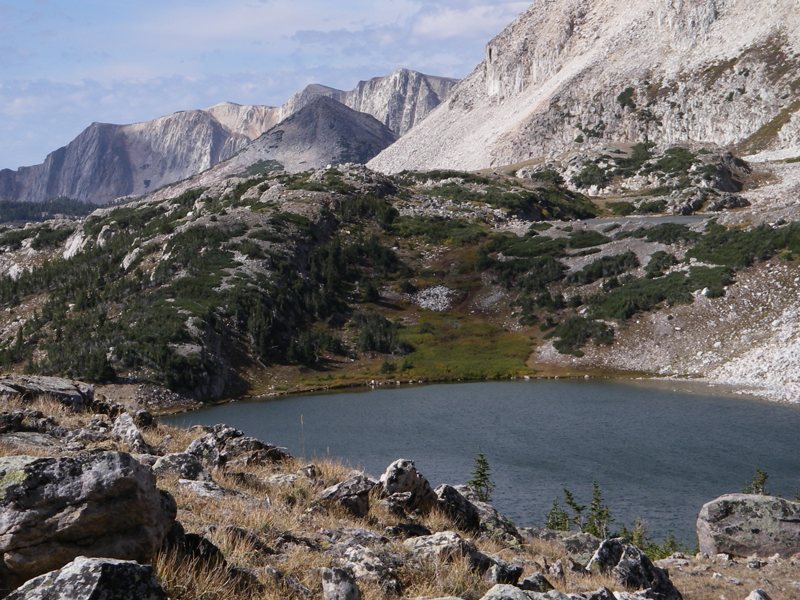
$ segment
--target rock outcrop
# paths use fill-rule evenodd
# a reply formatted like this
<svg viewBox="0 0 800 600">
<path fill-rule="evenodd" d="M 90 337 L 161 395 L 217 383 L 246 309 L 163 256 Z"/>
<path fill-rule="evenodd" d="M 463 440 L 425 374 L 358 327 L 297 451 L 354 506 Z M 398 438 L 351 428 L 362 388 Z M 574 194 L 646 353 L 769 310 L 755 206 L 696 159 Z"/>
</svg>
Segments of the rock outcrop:
<svg viewBox="0 0 800 600">
<path fill-rule="evenodd" d="M 380 479 L 383 494 L 390 498 L 395 497 L 394 502 L 400 504 L 406 510 L 412 511 L 417 510 L 425 511 L 431 508 L 437 501 L 437 497 L 426 478 L 417 472 L 414 461 L 399 459 L 390 465 Z M 402 499 L 397 495 L 403 495 Z"/>
<path fill-rule="evenodd" d="M 649 597 L 659 600 L 681 600 L 682 596 L 672 583 L 666 571 L 653 565 L 649 558 L 638 548 L 622 538 L 604 540 L 587 566 L 587 570 L 612 574 L 619 583 L 628 588 L 639 590 L 647 590 Z"/>
<path fill-rule="evenodd" d="M 609 141 L 622 144 L 642 142 L 671 143 L 692 140 L 737 147 L 746 152 L 800 145 L 800 107 L 794 91 L 800 70 L 798 14 L 793 0 L 778 0 L 770 4 L 696 0 L 637 3 L 630 0 L 559 0 L 533 4 L 486 46 L 485 57 L 472 74 L 455 86 L 447 102 L 369 165 L 384 172 L 441 168 L 472 170 L 515 164 L 578 147 L 590 147 Z"/>
<path fill-rule="evenodd" d="M 704 505 L 699 514 L 697 522 L 697 533 L 701 552 L 712 555 L 722 553 L 738 556 L 750 556 L 754 554 L 765 557 L 777 554 L 786 557 L 800 552 L 800 503 L 770 496 L 743 494 L 732 494 L 722 496 Z"/>
<path fill-rule="evenodd" d="M 79 556 L 90 556 L 149 562 L 174 522 L 177 508 L 173 498 L 156 487 L 154 474 L 128 454 L 116 452 L 104 452 L 94 456 L 77 458 L 41 458 L 22 456 L 0 458 L 0 588 L 8 590 L 29 579 L 59 568 Z"/>
<path fill-rule="evenodd" d="M 60 569 L 30 580 L 7 596 L 7 600 L 127 600 L 136 598 L 142 600 L 167 600 L 167 595 L 156 580 L 152 567 L 133 562 L 102 558 L 93 558 L 79 557 Z"/>
</svg>

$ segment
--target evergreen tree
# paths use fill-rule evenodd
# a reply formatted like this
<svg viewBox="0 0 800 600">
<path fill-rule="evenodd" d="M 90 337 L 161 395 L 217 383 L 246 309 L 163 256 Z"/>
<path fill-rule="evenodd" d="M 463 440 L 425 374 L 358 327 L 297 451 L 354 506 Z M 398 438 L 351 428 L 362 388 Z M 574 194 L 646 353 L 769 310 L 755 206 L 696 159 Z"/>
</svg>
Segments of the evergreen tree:
<svg viewBox="0 0 800 600">
<path fill-rule="evenodd" d="M 753 494 L 768 495 L 765 488 L 766 482 L 769 477 L 768 473 L 762 471 L 759 467 L 755 467 L 755 474 L 752 481 L 748 482 L 742 493 L 749 494 Z"/>
<path fill-rule="evenodd" d="M 469 473 L 474 476 L 466 482 L 470 487 L 474 488 L 482 502 L 488 502 L 491 494 L 495 490 L 495 485 L 490 478 L 490 468 L 487 460 L 479 447 L 478 453 L 475 459 L 475 469 Z"/>
<path fill-rule="evenodd" d="M 601 491 L 596 480 L 593 483 L 592 499 L 588 511 L 585 525 L 582 530 L 584 533 L 588 533 L 602 539 L 607 539 L 610 534 L 610 525 L 613 521 L 610 515 L 610 509 L 603 501 Z"/>
<path fill-rule="evenodd" d="M 545 528 L 560 531 L 569 531 L 570 527 L 570 521 L 568 513 L 560 507 L 557 497 L 553 502 L 553 506 L 548 513 L 544 524 Z"/>
</svg>

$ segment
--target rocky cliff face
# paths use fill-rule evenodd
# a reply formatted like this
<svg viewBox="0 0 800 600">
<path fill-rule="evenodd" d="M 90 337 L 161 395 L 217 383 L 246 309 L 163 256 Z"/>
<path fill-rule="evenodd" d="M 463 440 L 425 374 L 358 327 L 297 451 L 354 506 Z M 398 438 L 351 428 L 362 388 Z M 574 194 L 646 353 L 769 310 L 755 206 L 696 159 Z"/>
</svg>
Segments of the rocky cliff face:
<svg viewBox="0 0 800 600">
<path fill-rule="evenodd" d="M 181 112 L 149 122 L 130 125 L 93 124 L 68 145 L 50 154 L 43 164 L 17 170 L 0 170 L 0 200 L 41 201 L 56 197 L 67 197 L 101 204 L 122 196 L 145 193 L 203 171 L 236 153 L 277 122 L 277 109 L 222 104 L 211 109 Z"/>
<path fill-rule="evenodd" d="M 732 0 L 660 0 L 640 4 L 629 0 L 539 0 L 487 45 L 484 62 L 451 92 L 450 99 L 409 135 L 372 162 L 371 166 L 387 172 L 437 167 L 475 169 L 519 163 L 529 159 L 602 142 L 635 143 L 645 141 L 672 143 L 688 140 L 712 142 L 750 152 L 800 145 L 800 121 L 796 93 L 800 80 L 798 12 L 792 0 L 779 0 L 769 3 L 743 3 Z"/>
<path fill-rule="evenodd" d="M 261 135 L 321 97 L 333 99 L 356 111 L 372 115 L 395 134 L 402 135 L 419 122 L 444 99 L 456 81 L 451 79 L 434 77 L 402 69 L 386 77 L 359 83 L 355 90 L 346 92 L 315 84 L 294 96 L 280 108 L 265 106 L 244 106 L 226 102 L 208 109 L 181 112 L 152 121 L 130 125 L 93 124 L 68 145 L 50 154 L 43 164 L 12 171 L 0 170 L 0 200 L 41 201 L 57 197 L 66 197 L 102 204 L 123 196 L 140 195 L 200 173 L 231 157 Z M 311 159 L 314 166 L 337 161 L 338 154 L 347 155 L 348 151 L 330 153 L 328 146 L 318 151 L 319 160 Z M 373 150 L 365 151 L 355 149 L 353 156 L 373 157 Z M 378 135 L 381 140 L 396 139 L 382 130 Z M 351 126 L 349 113 L 343 129 Z M 374 148 L 384 149 L 382 141 Z"/>
<path fill-rule="evenodd" d="M 458 81 L 454 79 L 431 76 L 405 69 L 399 69 L 388 76 L 359 82 L 354 90 L 347 92 L 315 84 L 294 95 L 282 108 L 282 113 L 287 115 L 295 112 L 317 97 L 324 96 L 332 98 L 356 111 L 370 114 L 399 136 L 403 135 L 420 122 L 447 97 Z"/>
</svg>

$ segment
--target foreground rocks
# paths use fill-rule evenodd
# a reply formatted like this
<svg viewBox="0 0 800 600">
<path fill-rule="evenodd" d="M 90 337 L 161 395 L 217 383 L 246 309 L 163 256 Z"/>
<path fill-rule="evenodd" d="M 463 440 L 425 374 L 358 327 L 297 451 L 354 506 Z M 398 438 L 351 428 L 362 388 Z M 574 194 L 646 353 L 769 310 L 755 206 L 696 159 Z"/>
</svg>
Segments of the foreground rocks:
<svg viewBox="0 0 800 600">
<path fill-rule="evenodd" d="M 167 600 L 167 595 L 156 580 L 152 567 L 133 562 L 108 559 L 79 557 L 59 570 L 53 571 L 29 581 L 6 597 L 8 600 Z"/>
<path fill-rule="evenodd" d="M 90 556 L 150 562 L 175 520 L 177 509 L 173 496 L 156 488 L 154 474 L 126 453 L 103 452 L 95 456 L 76 458 L 41 458 L 22 456 L 0 458 L 0 586 L 6 591 L 31 578 L 62 567 L 78 556 Z"/>
<path fill-rule="evenodd" d="M 654 566 L 650 560 L 640 549 L 620 537 L 602 542 L 600 546 L 587 566 L 587 570 L 602 573 L 610 573 L 624 587 L 637 590 L 645 590 L 648 597 L 658 600 L 682 600 L 682 596 L 672 583 L 666 570 Z"/>
<path fill-rule="evenodd" d="M 755 554 L 764 557 L 776 554 L 787 557 L 800 552 L 800 503 L 763 495 L 732 494 L 722 496 L 702 507 L 697 520 L 697 532 L 701 552 L 711 555 L 723 553 L 738 556 L 749 556 Z"/>
</svg>

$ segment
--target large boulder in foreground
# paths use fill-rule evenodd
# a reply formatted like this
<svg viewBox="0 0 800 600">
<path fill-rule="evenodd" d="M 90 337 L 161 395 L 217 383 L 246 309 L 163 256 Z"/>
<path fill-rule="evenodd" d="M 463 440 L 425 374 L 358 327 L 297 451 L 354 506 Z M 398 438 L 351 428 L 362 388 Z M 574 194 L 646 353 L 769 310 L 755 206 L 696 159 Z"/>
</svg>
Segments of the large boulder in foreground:
<svg viewBox="0 0 800 600">
<path fill-rule="evenodd" d="M 623 538 L 614 538 L 602 542 L 589 563 L 587 570 L 602 573 L 612 574 L 619 583 L 627 588 L 647 591 L 646 596 L 658 600 L 682 600 L 682 596 L 672 583 L 666 570 L 656 567 L 641 550 Z"/>
<path fill-rule="evenodd" d="M 150 562 L 174 522 L 177 511 L 176 504 L 171 495 L 158 489 L 152 472 L 126 453 L 104 452 L 91 457 L 71 458 L 41 458 L 26 456 L 0 457 L 0 589 L 9 590 L 32 578 L 60 568 L 79 556 L 100 557 Z"/>
<path fill-rule="evenodd" d="M 728 494 L 720 497 L 704 505 L 699 514 L 697 522 L 697 529 L 700 551 L 712 555 L 723 553 L 738 556 L 749 556 L 756 554 L 763 556 L 771 556 L 777 553 L 786 558 L 800 552 L 800 503 L 770 496 L 743 494 Z"/>
<path fill-rule="evenodd" d="M 79 557 L 59 570 L 53 571 L 29 581 L 9 595 L 5 600 L 132 600 L 167 600 L 167 595 L 156 580 L 152 567 L 140 565 L 135 562 L 122 561 L 111 559 Z"/>
<path fill-rule="evenodd" d="M 437 502 L 437 497 L 426 478 L 416 470 L 414 461 L 403 459 L 398 459 L 391 464 L 380 478 L 380 483 L 382 487 L 382 491 L 385 496 L 392 496 L 396 494 L 411 494 L 404 504 L 405 508 L 410 511 L 418 510 L 425 511 L 432 507 Z"/>
</svg>

